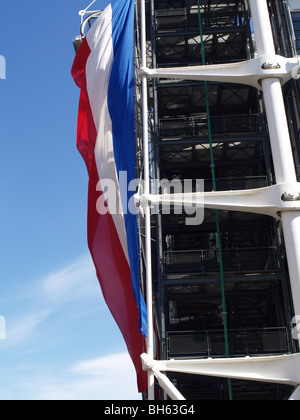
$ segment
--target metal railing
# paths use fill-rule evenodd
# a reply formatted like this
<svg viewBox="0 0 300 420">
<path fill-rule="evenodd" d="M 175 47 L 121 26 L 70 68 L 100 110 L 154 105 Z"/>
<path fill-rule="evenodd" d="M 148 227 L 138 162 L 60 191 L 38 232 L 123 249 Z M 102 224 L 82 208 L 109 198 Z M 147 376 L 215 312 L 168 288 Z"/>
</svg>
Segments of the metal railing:
<svg viewBox="0 0 300 420">
<path fill-rule="evenodd" d="M 256 114 L 254 115 L 245 115 L 223 116 L 211 116 L 212 134 L 226 136 L 238 133 L 244 133 L 248 135 L 251 133 L 259 134 L 260 130 L 260 116 Z M 193 137 L 201 135 L 208 135 L 208 126 L 207 117 L 198 116 L 200 117 L 170 118 L 160 119 L 160 135 L 162 138 L 166 138 L 174 136 Z"/>
<path fill-rule="evenodd" d="M 268 180 L 266 176 L 255 176 L 251 177 L 236 177 L 216 178 L 216 183 L 217 191 L 226 191 L 239 190 L 252 189 L 263 188 L 268 186 Z M 213 184 L 211 179 L 204 179 L 204 185 L 205 191 L 213 191 Z"/>
<path fill-rule="evenodd" d="M 267 247 L 263 248 L 244 248 L 222 249 L 224 273 L 231 273 L 235 275 L 239 275 L 249 273 L 256 273 L 279 272 L 278 256 L 276 247 Z M 165 273 L 196 273 L 201 276 L 204 276 L 211 273 L 218 272 L 219 268 L 219 250 L 213 248 L 205 250 L 165 251 L 164 256 Z"/>
<path fill-rule="evenodd" d="M 157 10 L 155 12 L 155 27 L 156 31 L 165 31 L 167 30 L 175 32 L 179 30 L 183 30 L 191 32 L 192 30 L 197 31 L 198 29 L 198 11 L 197 7 L 192 7 L 190 8 L 182 8 L 167 10 L 169 9 Z M 233 26 L 236 30 L 246 26 L 245 16 L 245 12 L 235 6 L 233 7 L 229 4 L 221 7 L 215 5 L 214 9 L 207 12 L 204 8 L 203 12 L 204 28 L 208 27 L 211 33 L 212 28 L 218 27 L 222 29 L 223 31 Z"/>
<path fill-rule="evenodd" d="M 282 354 L 289 353 L 290 349 L 287 328 L 284 327 L 280 328 L 245 329 L 237 330 L 228 330 L 230 353 L 231 356 L 248 356 L 272 354 Z M 167 332 L 168 354 L 168 358 L 185 357 L 221 357 L 225 355 L 225 348 L 224 331 L 205 331 L 201 332 L 195 331 L 177 331 Z"/>
</svg>

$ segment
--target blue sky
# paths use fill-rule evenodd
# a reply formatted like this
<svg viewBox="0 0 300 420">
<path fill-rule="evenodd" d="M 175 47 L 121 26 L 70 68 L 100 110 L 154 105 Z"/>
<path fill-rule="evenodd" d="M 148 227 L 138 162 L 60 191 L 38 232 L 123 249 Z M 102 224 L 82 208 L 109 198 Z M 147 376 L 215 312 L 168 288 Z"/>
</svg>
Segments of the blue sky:
<svg viewBox="0 0 300 420">
<path fill-rule="evenodd" d="M 73 399 L 139 399 L 136 386 L 135 374 L 120 333 L 104 303 L 87 247 L 86 233 L 87 175 L 84 164 L 75 147 L 77 115 L 79 92 L 70 75 L 74 54 L 72 40 L 79 31 L 80 19 L 77 12 L 88 7 L 89 0 L 53 0 L 49 2 L 17 0 L 13 2 L 0 2 L 0 55 L 5 57 L 7 65 L 7 80 L 0 80 L 0 139 L 1 143 L 0 168 L 0 314 L 6 321 L 6 340 L 0 340 L 0 400 Z M 102 9 L 108 4 L 107 0 L 97 0 L 92 9 Z"/>
</svg>

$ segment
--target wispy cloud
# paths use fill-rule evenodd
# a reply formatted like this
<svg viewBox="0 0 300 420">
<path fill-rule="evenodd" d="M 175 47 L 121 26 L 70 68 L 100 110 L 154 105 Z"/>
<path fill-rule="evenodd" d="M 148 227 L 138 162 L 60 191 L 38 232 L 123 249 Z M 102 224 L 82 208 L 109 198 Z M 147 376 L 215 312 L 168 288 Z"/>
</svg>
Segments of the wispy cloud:
<svg viewBox="0 0 300 420">
<path fill-rule="evenodd" d="M 0 340 L 0 347 L 2 358 L 2 379 L 0 383 L 0 399 L 81 400 L 140 399 L 137 389 L 135 370 L 128 354 L 123 350 L 125 346 L 122 338 L 101 296 L 101 292 L 90 256 L 86 255 L 77 259 L 56 271 L 46 274 L 26 285 L 19 293 L 6 318 L 7 324 L 7 340 Z M 97 358 L 84 359 L 88 345 L 88 355 L 97 354 L 100 347 L 105 355 Z M 76 342 L 77 344 L 76 352 L 66 355 L 65 348 L 69 351 Z M 113 354 L 106 355 L 110 348 Z"/>
<path fill-rule="evenodd" d="M 64 267 L 54 272 L 45 275 L 26 285 L 23 290 L 19 290 L 18 295 L 11 299 L 10 308 L 11 313 L 4 314 L 6 319 L 6 327 L 7 337 L 5 341 L 0 341 L 1 348 L 6 348 L 20 343 L 34 334 L 39 326 L 47 321 L 52 316 L 56 316 L 58 312 L 66 307 L 66 303 L 76 304 L 73 302 L 79 299 L 83 302 L 86 301 L 86 305 L 88 310 L 88 299 L 99 295 L 99 305 L 101 305 L 101 292 L 90 256 L 86 255 L 77 259 Z M 74 316 L 81 316 L 78 310 Z"/>
<path fill-rule="evenodd" d="M 83 361 L 78 363 L 73 366 L 70 370 L 73 373 L 84 375 L 95 376 L 103 376 L 107 377 L 111 372 L 120 374 L 120 376 L 127 373 L 129 368 L 132 364 L 127 353 L 118 353 L 102 357 L 100 357 L 95 359 Z"/>
<path fill-rule="evenodd" d="M 137 391 L 135 372 L 131 361 L 127 353 L 118 353 L 107 356 L 89 360 L 81 361 L 73 365 L 67 370 L 61 373 L 59 380 L 47 375 L 42 377 L 36 378 L 34 382 L 24 381 L 24 386 L 32 388 L 30 394 L 35 395 L 35 399 L 40 400 L 137 400 L 141 398 Z"/>
<path fill-rule="evenodd" d="M 43 277 L 38 291 L 41 295 L 41 297 L 57 301 L 63 301 L 75 299 L 81 297 L 85 297 L 94 292 L 95 288 L 96 280 L 95 270 L 90 256 L 86 255 L 76 260 L 60 270 L 49 274 Z"/>
<path fill-rule="evenodd" d="M 7 329 L 6 340 L 1 341 L 1 347 L 2 349 L 18 345 L 19 344 L 30 337 L 43 322 L 47 319 L 49 315 L 49 311 L 45 311 L 41 312 L 33 312 L 29 314 L 25 314 L 13 320 L 7 324 Z"/>
</svg>

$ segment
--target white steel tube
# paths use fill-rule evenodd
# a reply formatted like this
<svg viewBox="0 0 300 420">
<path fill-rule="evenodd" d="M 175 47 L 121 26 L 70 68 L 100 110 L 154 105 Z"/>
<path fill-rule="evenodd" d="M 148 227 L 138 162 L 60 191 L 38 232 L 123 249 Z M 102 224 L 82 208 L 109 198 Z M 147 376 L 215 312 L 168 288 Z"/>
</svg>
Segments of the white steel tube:
<svg viewBox="0 0 300 420">
<path fill-rule="evenodd" d="M 147 310 L 148 337 L 147 340 L 147 353 L 153 360 L 154 356 L 154 346 L 153 323 L 153 309 L 152 304 L 153 300 L 152 293 L 152 269 L 151 246 L 151 217 L 149 204 L 145 209 L 145 241 L 146 263 L 146 278 Z M 149 195 L 150 189 L 149 156 L 148 121 L 148 89 L 146 76 L 144 76 L 141 81 L 142 85 L 142 102 L 143 124 L 143 147 L 144 169 L 144 192 Z M 146 51 L 146 15 L 145 0 L 141 0 L 141 55 L 142 67 L 146 67 L 147 60 Z M 155 400 L 154 387 L 155 378 L 153 372 L 149 371 L 148 374 L 148 400 Z"/>
<path fill-rule="evenodd" d="M 289 399 L 289 401 L 299 401 L 300 399 L 300 386 L 298 386 L 295 390 L 292 395 Z"/>
<path fill-rule="evenodd" d="M 293 183 L 297 180 L 286 115 L 282 90 L 280 80 L 276 78 L 262 80 L 262 84 L 270 137 L 276 180 L 277 183 Z M 300 212 L 292 212 L 284 211 L 282 214 L 282 223 L 285 241 L 294 304 L 295 314 L 300 316 Z M 268 9 L 266 0 L 249 0 L 250 4 L 257 49 L 258 55 L 274 57 L 275 53 L 274 43 Z"/>
<path fill-rule="evenodd" d="M 153 366 L 153 371 L 157 379 L 160 386 L 167 394 L 172 400 L 186 400 L 183 396 L 177 389 L 166 375 L 162 374 L 159 370 L 154 367 Z"/>
<path fill-rule="evenodd" d="M 270 137 L 276 181 L 278 184 L 285 183 L 296 183 L 297 181 L 295 170 L 295 166 L 291 147 L 289 129 L 288 129 L 286 113 L 280 80 L 271 78 L 262 80 L 262 85 L 267 118 Z"/>
<path fill-rule="evenodd" d="M 300 212 L 282 212 L 282 223 L 285 241 L 286 250 L 289 268 L 291 287 L 292 291 L 295 314 L 296 316 L 300 316 Z M 300 337 L 298 332 L 298 338 L 300 342 Z"/>
<path fill-rule="evenodd" d="M 249 0 L 255 37 L 257 52 L 259 56 L 269 56 L 273 57 L 275 55 L 275 51 L 273 35 L 269 17 L 268 9 L 266 0 Z"/>
</svg>

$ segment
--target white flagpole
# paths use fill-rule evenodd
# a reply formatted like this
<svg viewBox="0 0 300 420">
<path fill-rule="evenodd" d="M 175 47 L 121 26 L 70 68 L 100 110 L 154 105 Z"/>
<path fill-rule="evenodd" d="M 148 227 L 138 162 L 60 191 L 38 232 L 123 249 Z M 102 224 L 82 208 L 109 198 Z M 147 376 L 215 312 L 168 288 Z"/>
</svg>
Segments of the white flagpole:
<svg viewBox="0 0 300 420">
<path fill-rule="evenodd" d="M 275 77 L 262 79 L 262 84 L 270 137 L 276 180 L 277 184 L 289 183 L 294 186 L 297 181 L 293 156 L 283 96 L 280 79 Z M 289 268 L 293 299 L 294 303 L 295 315 L 300 316 L 300 211 L 289 212 L 284 210 L 281 215 Z M 258 55 L 263 56 L 272 60 L 275 56 L 275 49 L 272 31 L 267 4 L 266 0 L 250 0 L 250 5 Z"/>
<path fill-rule="evenodd" d="M 147 316 L 148 331 L 147 346 L 147 353 L 153 360 L 154 356 L 154 347 L 153 324 L 153 314 L 152 283 L 152 269 L 151 246 L 151 217 L 149 204 L 145 209 L 145 240 L 146 262 L 146 272 Z M 141 81 L 142 85 L 142 102 L 143 124 L 143 147 L 144 169 L 144 190 L 145 194 L 150 194 L 150 188 L 149 157 L 148 117 L 148 94 L 147 77 L 143 76 Z M 146 48 L 146 15 L 145 0 L 141 0 L 141 61 L 142 67 L 146 67 L 147 63 Z M 153 372 L 149 370 L 148 375 L 148 400 L 155 400 L 154 389 L 154 382 L 155 378 Z"/>
</svg>

